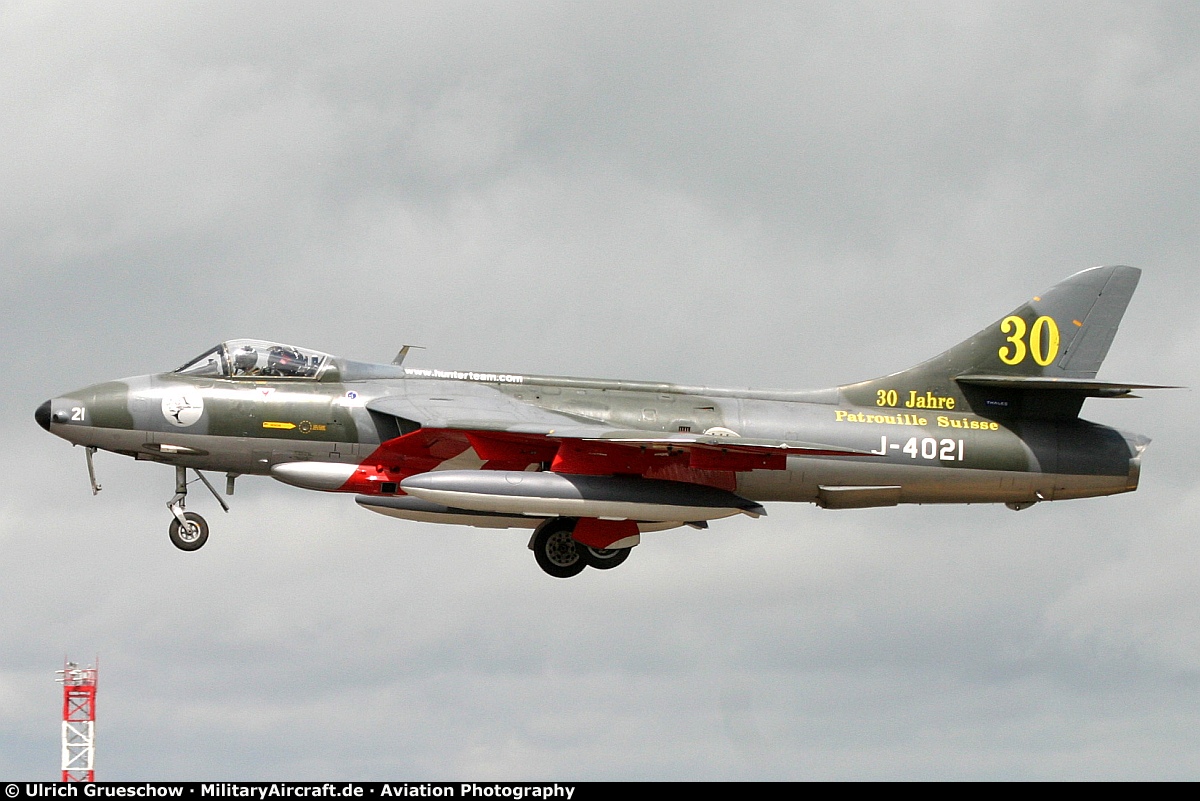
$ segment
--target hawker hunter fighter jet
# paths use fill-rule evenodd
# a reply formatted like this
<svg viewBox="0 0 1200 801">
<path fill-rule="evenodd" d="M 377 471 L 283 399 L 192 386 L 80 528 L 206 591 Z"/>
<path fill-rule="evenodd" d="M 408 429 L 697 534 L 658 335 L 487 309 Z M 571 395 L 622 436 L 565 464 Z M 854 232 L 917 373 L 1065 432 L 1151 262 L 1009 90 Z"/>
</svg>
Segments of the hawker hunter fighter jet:
<svg viewBox="0 0 1200 801">
<path fill-rule="evenodd" d="M 406 368 L 403 349 L 393 364 L 362 363 L 291 345 L 244 339 L 223 342 L 171 372 L 100 383 L 44 402 L 35 417 L 46 430 L 84 448 L 94 493 L 98 491 L 92 457 L 98 449 L 174 466 L 176 477 L 169 534 L 176 548 L 198 550 L 210 535 L 206 520 L 185 508 L 190 471 L 229 509 L 202 471 L 226 473 L 228 495 L 240 475 L 265 475 L 304 489 L 353 494 L 359 505 L 381 514 L 422 522 L 534 530 L 529 545 L 544 572 L 561 578 L 621 564 L 646 533 L 686 525 L 703 529 L 713 520 L 741 514 L 758 518 L 769 501 L 809 502 L 828 509 L 879 507 L 908 503 L 1003 503 L 1017 511 L 1035 503 L 1115 494 L 1136 490 L 1146 438 L 1080 419 L 1084 399 L 1125 397 L 1152 386 L 1095 379 L 1141 274 L 1135 267 L 1105 266 L 1079 272 L 944 353 L 911 368 L 877 379 L 817 391 L 757 391 L 659 383 Z"/>
</svg>

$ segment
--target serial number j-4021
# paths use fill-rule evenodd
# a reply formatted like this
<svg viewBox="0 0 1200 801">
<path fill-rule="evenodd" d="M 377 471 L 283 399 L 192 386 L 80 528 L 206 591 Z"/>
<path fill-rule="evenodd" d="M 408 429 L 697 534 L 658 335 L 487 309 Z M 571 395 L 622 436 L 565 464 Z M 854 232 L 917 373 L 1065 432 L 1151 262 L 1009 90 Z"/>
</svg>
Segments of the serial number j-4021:
<svg viewBox="0 0 1200 801">
<path fill-rule="evenodd" d="M 899 442 L 889 442 L 887 435 L 881 435 L 880 448 L 869 452 L 879 455 L 887 455 L 891 450 L 909 455 L 913 459 L 921 458 L 926 460 L 949 461 L 964 461 L 964 441 L 959 439 L 923 437 L 925 438 L 910 437 L 902 446 Z"/>
</svg>

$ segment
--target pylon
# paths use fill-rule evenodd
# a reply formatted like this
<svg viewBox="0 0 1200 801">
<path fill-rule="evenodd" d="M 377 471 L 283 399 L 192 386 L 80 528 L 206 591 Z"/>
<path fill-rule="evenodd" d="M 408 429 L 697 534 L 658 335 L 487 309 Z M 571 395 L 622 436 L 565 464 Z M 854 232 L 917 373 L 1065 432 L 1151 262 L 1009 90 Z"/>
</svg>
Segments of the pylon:
<svg viewBox="0 0 1200 801">
<path fill-rule="evenodd" d="M 62 749 L 61 754 L 62 782 L 94 782 L 95 730 L 95 705 L 97 686 L 98 658 L 94 667 L 80 668 L 75 662 L 65 662 L 64 670 L 56 671 L 57 679 L 63 686 Z"/>
</svg>

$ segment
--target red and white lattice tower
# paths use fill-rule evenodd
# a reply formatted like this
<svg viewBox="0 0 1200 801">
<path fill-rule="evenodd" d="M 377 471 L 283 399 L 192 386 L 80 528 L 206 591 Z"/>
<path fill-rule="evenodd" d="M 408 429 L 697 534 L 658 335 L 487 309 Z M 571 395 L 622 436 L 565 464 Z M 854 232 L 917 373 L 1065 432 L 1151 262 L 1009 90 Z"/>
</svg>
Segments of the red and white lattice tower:
<svg viewBox="0 0 1200 801">
<path fill-rule="evenodd" d="M 98 659 L 95 667 L 79 668 L 76 663 L 66 662 L 63 670 L 56 672 L 58 681 L 63 684 L 62 753 L 62 782 L 94 782 L 95 730 L 95 708 L 98 668 Z"/>
</svg>

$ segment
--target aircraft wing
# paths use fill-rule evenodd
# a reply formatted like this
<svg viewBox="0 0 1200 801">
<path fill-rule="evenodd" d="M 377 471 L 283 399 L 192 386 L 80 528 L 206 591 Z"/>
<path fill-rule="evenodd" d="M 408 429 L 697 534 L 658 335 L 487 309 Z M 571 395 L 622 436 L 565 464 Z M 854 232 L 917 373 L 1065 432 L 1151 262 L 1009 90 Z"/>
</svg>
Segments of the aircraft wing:
<svg viewBox="0 0 1200 801">
<path fill-rule="evenodd" d="M 733 473 L 757 469 L 783 470 L 789 455 L 822 456 L 871 456 L 871 452 L 827 444 L 625 429 L 526 404 L 495 392 L 459 398 L 393 396 L 369 401 L 367 409 L 415 423 L 421 427 L 383 443 L 381 452 L 402 460 L 404 469 L 426 471 L 472 447 L 485 464 L 483 469 L 522 470 L 535 463 L 548 464 L 553 472 L 598 475 L 622 473 L 727 487 L 735 484 Z"/>
<path fill-rule="evenodd" d="M 467 429 L 542 432 L 553 429 L 586 426 L 602 432 L 607 427 L 590 420 L 544 409 L 494 391 L 480 392 L 484 388 L 465 383 L 462 389 L 456 388 L 452 398 L 436 394 L 398 394 L 372 400 L 366 404 L 368 410 L 414 422 L 426 428 Z"/>
<path fill-rule="evenodd" d="M 584 437 L 587 441 L 617 443 L 633 446 L 658 449 L 680 449 L 709 452 L 766 456 L 771 455 L 838 456 L 871 456 L 872 452 L 838 446 L 807 442 L 709 435 L 667 434 L 661 436 L 651 435 L 643 431 L 613 431 L 599 436 Z"/>
</svg>

